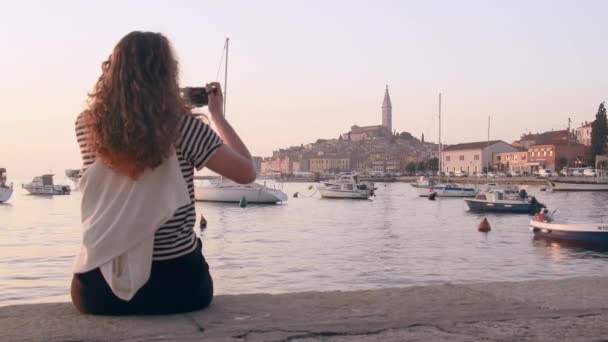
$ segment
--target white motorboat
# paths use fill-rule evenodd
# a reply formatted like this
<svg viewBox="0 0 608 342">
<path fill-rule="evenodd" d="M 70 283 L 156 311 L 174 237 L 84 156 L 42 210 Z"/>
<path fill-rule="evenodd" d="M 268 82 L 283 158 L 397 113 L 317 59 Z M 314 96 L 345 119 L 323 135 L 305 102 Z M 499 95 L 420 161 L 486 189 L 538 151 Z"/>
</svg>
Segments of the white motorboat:
<svg viewBox="0 0 608 342">
<path fill-rule="evenodd" d="M 239 203 L 244 197 L 249 203 L 268 204 L 274 204 L 288 201 L 288 197 L 286 193 L 279 189 L 268 186 L 265 184 L 254 183 L 246 184 L 238 184 L 229 180 L 221 179 L 205 185 L 194 187 L 195 197 L 195 201 L 215 202 L 222 202 Z"/>
<path fill-rule="evenodd" d="M 70 185 L 55 185 L 53 181 L 53 174 L 45 174 L 45 175 L 34 177 L 33 181 L 26 184 L 22 184 L 22 188 L 26 189 L 30 194 L 35 195 L 69 195 L 71 191 Z"/>
<path fill-rule="evenodd" d="M 552 191 L 608 191 L 608 183 L 590 182 L 566 181 L 553 181 L 547 181 L 548 189 Z"/>
<path fill-rule="evenodd" d="M 481 190 L 484 192 L 488 192 L 494 190 L 501 191 L 505 199 L 512 199 L 516 200 L 527 197 L 527 192 L 525 191 L 525 187 L 520 188 L 517 185 L 509 184 L 487 183 Z"/>
<path fill-rule="evenodd" d="M 13 184 L 7 185 L 6 182 L 7 182 L 6 169 L 4 168 L 0 168 L 0 203 L 3 203 L 8 201 L 12 195 L 13 191 Z"/>
<path fill-rule="evenodd" d="M 361 181 L 359 175 L 355 173 L 340 173 L 337 178 L 323 182 L 324 186 L 327 187 L 337 185 L 341 184 L 340 183 L 339 179 L 343 176 L 351 176 L 351 175 L 356 177 L 359 183 L 364 184 L 366 185 L 368 189 L 376 190 L 378 189 L 374 182 L 370 181 Z"/>
<path fill-rule="evenodd" d="M 548 189 L 554 191 L 608 191 L 608 170 L 599 167 L 600 163 L 596 163 L 595 177 L 565 177 L 546 181 Z"/>
<path fill-rule="evenodd" d="M 546 214 L 537 214 L 534 219 L 530 221 L 529 226 L 534 235 L 538 237 L 557 240 L 588 244 L 597 246 L 608 247 L 608 224 L 604 223 L 556 223 L 544 218 Z"/>
<path fill-rule="evenodd" d="M 415 183 L 410 184 L 412 187 L 417 188 L 427 188 L 427 190 L 430 186 L 434 185 L 434 181 L 424 176 L 421 176 L 421 177 L 417 179 Z"/>
<path fill-rule="evenodd" d="M 441 183 L 426 187 L 420 187 L 416 188 L 420 197 L 427 197 L 436 192 L 436 197 L 475 197 L 479 193 L 479 189 L 473 187 L 465 186 L 460 185 L 451 183 Z"/>
<path fill-rule="evenodd" d="M 327 198 L 356 199 L 368 199 L 374 195 L 374 188 L 365 183 L 359 181 L 358 175 L 343 175 L 331 182 L 326 183 L 318 189 L 322 197 Z"/>
</svg>

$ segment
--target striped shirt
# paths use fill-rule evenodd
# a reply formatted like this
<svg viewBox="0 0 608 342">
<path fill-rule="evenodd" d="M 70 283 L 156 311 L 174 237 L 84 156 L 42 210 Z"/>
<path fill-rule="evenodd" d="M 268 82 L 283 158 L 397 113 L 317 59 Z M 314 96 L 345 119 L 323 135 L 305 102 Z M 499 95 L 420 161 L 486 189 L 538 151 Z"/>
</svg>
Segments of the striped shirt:
<svg viewBox="0 0 608 342">
<path fill-rule="evenodd" d="M 178 137 L 175 147 L 182 174 L 186 182 L 191 200 L 189 204 L 179 208 L 169 220 L 158 229 L 155 235 L 153 260 L 169 260 L 185 255 L 193 251 L 197 246 L 194 226 L 196 219 L 194 200 L 194 188 L 193 183 L 194 169 L 201 170 L 212 156 L 223 143 L 219 136 L 203 121 L 191 114 L 185 114 L 179 124 Z M 81 114 L 76 121 L 76 136 L 80 149 L 83 163 L 82 168 L 83 172 L 96 161 L 96 155 L 94 151 L 89 150 L 87 143 L 88 128 L 85 124 Z"/>
</svg>

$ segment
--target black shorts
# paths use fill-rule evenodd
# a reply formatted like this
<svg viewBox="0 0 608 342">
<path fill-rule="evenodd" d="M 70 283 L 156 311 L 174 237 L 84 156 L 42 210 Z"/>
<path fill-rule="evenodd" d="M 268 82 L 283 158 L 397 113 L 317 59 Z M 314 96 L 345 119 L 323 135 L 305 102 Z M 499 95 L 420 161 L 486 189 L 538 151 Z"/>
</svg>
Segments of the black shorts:
<svg viewBox="0 0 608 342">
<path fill-rule="evenodd" d="M 153 261 L 150 278 L 131 300 L 125 301 L 115 296 L 106 282 L 98 268 L 88 272 L 74 275 L 72 280 L 71 289 L 72 302 L 79 311 L 86 314 L 109 315 L 126 315 L 167 314 L 193 311 L 205 308 L 210 304 L 213 296 L 213 285 L 208 266 L 201 252 L 201 243 L 199 239 L 197 248 L 192 252 L 179 258 L 163 261 Z"/>
</svg>

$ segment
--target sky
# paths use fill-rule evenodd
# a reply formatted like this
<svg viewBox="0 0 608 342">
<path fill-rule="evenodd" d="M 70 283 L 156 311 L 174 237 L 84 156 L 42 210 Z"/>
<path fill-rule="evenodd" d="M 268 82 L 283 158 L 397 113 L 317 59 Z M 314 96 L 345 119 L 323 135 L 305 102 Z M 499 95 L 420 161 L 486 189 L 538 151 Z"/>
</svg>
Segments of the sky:
<svg viewBox="0 0 608 342">
<path fill-rule="evenodd" d="M 608 1 L 447 1 L 170 1 L 105 0 L 101 1 L 0 1 L 0 165 L 8 168 L 11 175 L 22 177 L 80 167 L 80 159 L 73 131 L 75 116 L 85 108 L 86 97 L 100 74 L 100 65 L 121 37 L 133 30 L 160 31 L 171 40 L 180 62 L 180 84 L 196 86 L 216 79 L 225 37 L 230 37 L 227 117 L 254 155 L 269 156 L 276 148 L 309 143 L 319 138 L 336 138 L 354 125 L 379 125 L 385 84 L 389 86 L 393 107 L 393 127 L 400 132 L 405 131 L 437 141 L 437 93 L 443 93 L 442 141 L 449 143 L 477 141 L 487 139 L 487 117 L 491 116 L 490 139 L 516 140 L 522 133 L 566 128 L 570 116 L 574 127 L 593 119 L 599 103 L 608 99 L 608 40 Z"/>
</svg>

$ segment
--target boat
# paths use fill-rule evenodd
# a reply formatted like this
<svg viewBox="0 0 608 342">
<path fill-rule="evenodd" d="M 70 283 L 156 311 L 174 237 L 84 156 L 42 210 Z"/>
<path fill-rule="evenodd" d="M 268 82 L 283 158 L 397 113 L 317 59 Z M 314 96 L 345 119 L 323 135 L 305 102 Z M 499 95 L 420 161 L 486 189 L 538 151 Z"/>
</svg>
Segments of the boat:
<svg viewBox="0 0 608 342">
<path fill-rule="evenodd" d="M 3 203 L 8 201 L 12 195 L 13 191 L 13 184 L 7 185 L 7 180 L 6 169 L 4 168 L 0 168 L 0 203 Z"/>
<path fill-rule="evenodd" d="M 470 211 L 473 212 L 488 212 L 533 214 L 545 207 L 542 203 L 538 202 L 534 196 L 529 196 L 516 198 L 506 197 L 504 192 L 500 190 L 492 190 L 478 194 L 474 199 L 465 199 Z"/>
<path fill-rule="evenodd" d="M 411 183 L 410 185 L 415 188 L 424 188 L 428 189 L 430 187 L 435 184 L 434 181 L 424 176 L 422 176 L 418 178 L 415 183 Z"/>
<path fill-rule="evenodd" d="M 487 183 L 481 190 L 483 192 L 487 192 L 493 190 L 499 190 L 503 192 L 505 198 L 512 199 L 527 198 L 527 191 L 523 188 L 519 188 L 517 185 L 509 184 Z"/>
<path fill-rule="evenodd" d="M 604 162 L 599 160 L 601 159 L 598 155 L 596 163 L 595 176 L 593 177 L 565 177 L 557 179 L 546 180 L 547 188 L 552 191 L 608 191 L 608 170 L 606 170 Z"/>
<path fill-rule="evenodd" d="M 608 224 L 604 223 L 557 223 L 550 221 L 540 220 L 536 217 L 529 222 L 529 227 L 536 237 L 540 237 L 550 239 L 582 243 L 599 246 L 608 247 Z"/>
<path fill-rule="evenodd" d="M 438 148 L 439 162 L 438 175 L 439 179 L 437 183 L 433 183 L 432 181 L 428 181 L 428 185 L 424 185 L 424 178 L 421 177 L 415 185 L 412 185 L 417 191 L 420 197 L 429 197 L 432 193 L 434 197 L 474 197 L 479 193 L 479 189 L 473 187 L 451 183 L 443 183 L 441 179 L 443 172 L 441 132 L 441 113 L 442 95 L 440 92 L 438 101 L 439 134 L 438 132 L 439 139 Z"/>
<path fill-rule="evenodd" d="M 53 179 L 54 174 L 47 174 L 35 177 L 34 177 L 33 181 L 26 184 L 22 184 L 22 188 L 23 188 L 33 195 L 68 195 L 71 193 L 71 189 L 69 185 L 58 185 L 54 184 Z"/>
<path fill-rule="evenodd" d="M 72 181 L 77 184 L 78 184 L 82 175 L 82 173 L 81 169 L 66 169 L 65 172 L 65 176 Z"/>
<path fill-rule="evenodd" d="M 418 187 L 417 189 L 419 196 L 423 197 L 427 197 L 434 193 L 436 197 L 475 197 L 479 193 L 479 189 L 475 188 L 452 183 L 440 183 L 427 187 Z"/>
<path fill-rule="evenodd" d="M 226 179 L 219 179 L 214 182 L 212 181 L 207 185 L 194 187 L 195 201 L 234 203 L 239 203 L 244 197 L 248 203 L 265 204 L 274 204 L 283 202 L 287 202 L 288 198 L 287 194 L 280 189 L 269 187 L 265 181 L 264 184 L 255 183 L 245 184 L 238 184 Z"/>
<path fill-rule="evenodd" d="M 322 182 L 326 188 L 327 187 L 341 184 L 340 183 L 340 178 L 343 176 L 347 176 L 352 175 L 356 177 L 358 183 L 364 184 L 366 185 L 368 189 L 377 190 L 378 188 L 373 181 L 363 181 L 361 180 L 361 176 L 355 173 L 350 173 L 346 172 L 348 173 L 340 173 L 335 179 L 329 180 Z"/>
<path fill-rule="evenodd" d="M 220 177 L 215 181 L 211 181 L 207 185 L 194 187 L 195 197 L 195 201 L 239 203 L 244 197 L 248 203 L 273 204 L 283 202 L 287 202 L 288 198 L 287 194 L 280 189 L 272 188 L 266 185 L 265 181 L 263 185 L 255 182 L 248 184 L 238 184 L 230 180 Z M 228 91 L 228 81 L 227 77 L 228 71 L 229 38 L 226 38 L 223 52 L 225 57 L 224 72 L 224 115 L 225 117 L 227 112 L 226 108 Z"/>
<path fill-rule="evenodd" d="M 342 175 L 335 181 L 327 183 L 320 187 L 318 189 L 323 198 L 355 199 L 368 199 L 374 195 L 374 189 L 367 184 L 360 181 L 358 175 Z"/>
</svg>

